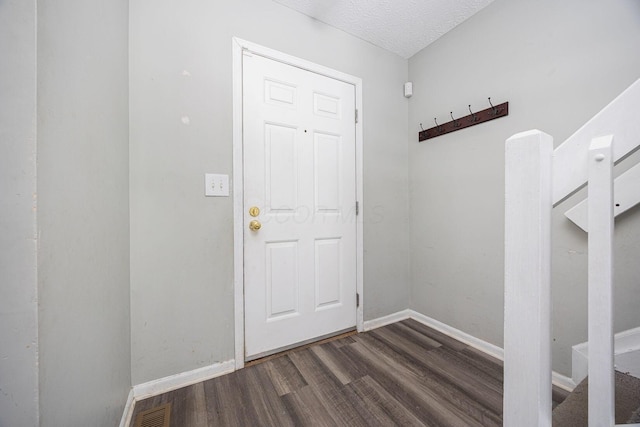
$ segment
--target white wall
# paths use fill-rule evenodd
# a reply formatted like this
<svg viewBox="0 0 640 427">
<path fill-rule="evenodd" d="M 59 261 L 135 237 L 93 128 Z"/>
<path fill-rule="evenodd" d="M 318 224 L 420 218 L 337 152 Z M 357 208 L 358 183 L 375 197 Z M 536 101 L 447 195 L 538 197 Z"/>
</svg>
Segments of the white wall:
<svg viewBox="0 0 640 427">
<path fill-rule="evenodd" d="M 554 136 L 556 146 L 640 76 L 640 3 L 634 0 L 607 2 L 573 0 L 560 2 L 548 0 L 537 2 L 497 0 L 409 60 L 409 75 L 414 84 L 414 96 L 410 99 L 409 131 L 411 226 L 411 308 L 494 344 L 502 346 L 503 333 L 504 141 L 518 131 L 537 128 Z M 585 197 L 584 191 L 555 208 L 553 217 L 553 366 L 556 371 L 570 376 L 571 345 L 586 341 L 586 235 L 564 217 L 563 213 Z M 640 210 L 636 209 L 616 221 L 616 331 L 640 325 L 640 294 L 637 289 L 640 266 L 636 261 L 640 250 Z M 443 123 L 450 120 L 449 110 L 457 117 L 468 115 L 467 104 L 475 111 L 488 107 L 487 96 L 495 103 L 510 101 L 509 117 L 418 143 L 419 122 L 426 128 L 433 126 L 433 116 Z M 640 159 L 637 153 L 617 168 L 619 172 Z"/>
<path fill-rule="evenodd" d="M 128 1 L 42 0 L 38 2 L 38 139 L 38 226 L 39 240 L 38 267 L 40 358 L 40 417 L 43 426 L 113 426 L 118 424 L 131 385 L 130 370 L 129 279 L 128 136 Z"/>
<path fill-rule="evenodd" d="M 407 101 L 402 95 L 402 86 L 407 76 L 408 61 L 268 0 L 217 2 L 198 0 L 131 0 L 130 5 L 130 92 L 132 375 L 135 384 L 234 358 L 233 303 L 233 217 L 232 198 L 204 198 L 203 193 L 204 172 L 232 174 L 232 37 L 235 36 L 363 78 L 364 90 L 364 169 L 365 318 L 370 319 L 408 307 L 408 218 Z"/>
<path fill-rule="evenodd" d="M 0 2 L 0 238 L 0 426 L 38 426 L 37 332 L 36 179 L 36 1 L 14 0 Z"/>
</svg>

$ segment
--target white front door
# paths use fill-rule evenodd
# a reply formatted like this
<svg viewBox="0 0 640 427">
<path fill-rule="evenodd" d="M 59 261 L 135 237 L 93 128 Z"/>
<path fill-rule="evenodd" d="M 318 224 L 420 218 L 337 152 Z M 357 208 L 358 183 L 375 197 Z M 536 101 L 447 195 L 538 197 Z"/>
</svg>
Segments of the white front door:
<svg viewBox="0 0 640 427">
<path fill-rule="evenodd" d="M 243 61 L 243 149 L 244 195 L 245 359 L 252 359 L 292 345 L 356 327 L 356 168 L 355 125 L 355 87 L 350 84 L 257 55 L 245 51 Z"/>
</svg>

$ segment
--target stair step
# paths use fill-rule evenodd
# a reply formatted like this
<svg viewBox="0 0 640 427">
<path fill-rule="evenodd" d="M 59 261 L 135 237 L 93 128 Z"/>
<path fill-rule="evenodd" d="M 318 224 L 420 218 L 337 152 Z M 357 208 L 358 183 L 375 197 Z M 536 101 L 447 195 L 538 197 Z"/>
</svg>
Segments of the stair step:
<svg viewBox="0 0 640 427">
<path fill-rule="evenodd" d="M 583 427 L 588 425 L 588 378 L 585 378 L 563 402 L 554 409 L 553 414 L 553 426 L 558 427 Z M 640 407 L 640 379 L 621 372 L 616 371 L 615 376 L 615 393 L 616 397 L 615 406 L 615 420 L 616 424 L 623 424 L 629 422 L 632 416 Z"/>
</svg>

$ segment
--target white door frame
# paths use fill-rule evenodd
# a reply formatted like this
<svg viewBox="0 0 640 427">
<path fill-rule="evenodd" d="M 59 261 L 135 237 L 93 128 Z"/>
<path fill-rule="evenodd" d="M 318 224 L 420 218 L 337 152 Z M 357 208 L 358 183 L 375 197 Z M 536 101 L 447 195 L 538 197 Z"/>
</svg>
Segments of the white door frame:
<svg viewBox="0 0 640 427">
<path fill-rule="evenodd" d="M 355 135 L 356 153 L 356 197 L 361 211 L 356 218 L 356 288 L 359 295 L 359 304 L 356 314 L 357 331 L 363 331 L 364 288 L 363 283 L 363 139 L 362 79 L 310 62 L 234 37 L 232 41 L 233 63 L 233 192 L 234 214 L 234 307 L 235 329 L 235 368 L 239 369 L 244 367 L 245 348 L 244 343 L 244 253 L 243 160 L 243 99 L 242 95 L 243 77 L 243 51 L 247 50 L 258 55 L 354 85 L 356 108 L 358 112 Z"/>
</svg>

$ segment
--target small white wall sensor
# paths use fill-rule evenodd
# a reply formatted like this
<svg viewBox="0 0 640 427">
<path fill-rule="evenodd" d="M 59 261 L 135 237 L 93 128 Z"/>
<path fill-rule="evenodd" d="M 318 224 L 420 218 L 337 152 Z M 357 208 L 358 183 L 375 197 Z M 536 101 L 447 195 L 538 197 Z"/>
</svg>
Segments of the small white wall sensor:
<svg viewBox="0 0 640 427">
<path fill-rule="evenodd" d="M 404 85 L 404 95 L 406 98 L 410 98 L 411 97 L 413 93 L 413 89 L 412 82 L 406 82 Z"/>
</svg>

